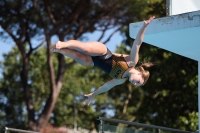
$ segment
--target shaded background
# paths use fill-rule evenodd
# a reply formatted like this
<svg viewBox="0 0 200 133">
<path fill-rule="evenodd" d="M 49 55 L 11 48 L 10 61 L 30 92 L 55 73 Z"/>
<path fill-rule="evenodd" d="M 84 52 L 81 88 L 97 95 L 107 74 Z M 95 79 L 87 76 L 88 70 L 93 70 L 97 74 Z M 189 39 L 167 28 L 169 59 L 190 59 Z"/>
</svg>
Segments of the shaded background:
<svg viewBox="0 0 200 133">
<path fill-rule="evenodd" d="M 116 52 L 129 54 L 133 41 L 129 36 L 128 27 L 129 23 L 141 21 L 146 19 L 153 15 L 158 18 L 166 16 L 166 8 L 165 1 L 161 0 L 147 0 L 149 1 L 133 0 L 101 0 L 97 1 L 93 0 L 84 1 L 78 0 L 58 1 L 48 0 L 24 0 L 20 1 L 12 0 L 6 1 L 0 0 L 0 24 L 2 29 L 1 36 L 1 41 L 11 41 L 15 44 L 9 52 L 3 54 L 2 60 L 0 64 L 2 75 L 0 79 L 0 125 L 3 129 L 6 126 L 16 128 L 45 132 L 45 128 L 52 124 L 55 127 L 82 128 L 92 131 L 96 130 L 99 123 L 96 119 L 99 116 L 119 119 L 180 129 L 196 131 L 198 123 L 198 94 L 197 85 L 198 79 L 197 62 L 195 61 L 152 46 L 148 44 L 143 43 L 140 51 L 140 58 L 142 62 L 147 61 L 155 62 L 158 64 L 150 69 L 151 75 L 149 80 L 143 87 L 136 87 L 127 82 L 125 84 L 114 87 L 112 90 L 96 97 L 91 106 L 86 105 L 86 99 L 83 94 L 92 92 L 111 78 L 100 70 L 93 67 L 86 67 L 79 65 L 73 60 L 65 57 L 59 54 L 51 54 L 50 48 L 56 40 L 65 41 L 71 39 L 76 39 L 82 41 L 90 40 L 88 34 L 91 35 L 98 32 L 100 36 L 94 40 L 102 42 L 106 45 L 115 33 L 120 32 L 123 39 L 115 48 Z M 106 35 L 108 30 L 113 31 Z"/>
</svg>

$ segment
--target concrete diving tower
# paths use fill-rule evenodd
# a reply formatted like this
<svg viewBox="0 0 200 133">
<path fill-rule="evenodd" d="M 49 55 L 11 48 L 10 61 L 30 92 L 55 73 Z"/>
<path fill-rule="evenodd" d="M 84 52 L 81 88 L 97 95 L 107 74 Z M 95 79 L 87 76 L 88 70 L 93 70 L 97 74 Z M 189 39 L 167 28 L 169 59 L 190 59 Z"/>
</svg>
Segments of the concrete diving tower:
<svg viewBox="0 0 200 133">
<path fill-rule="evenodd" d="M 145 42 L 152 45 L 172 52 L 185 57 L 198 61 L 198 103 L 199 117 L 200 115 L 200 63 L 200 9 L 199 11 L 189 12 L 181 14 L 169 16 L 161 18 L 156 18 L 151 22 L 147 28 L 145 33 L 144 42 Z M 139 30 L 143 23 L 143 21 L 139 22 L 133 23 L 130 23 L 129 28 L 129 33 L 131 38 L 135 38 Z M 199 120 L 199 128 L 200 126 L 200 118 Z"/>
</svg>

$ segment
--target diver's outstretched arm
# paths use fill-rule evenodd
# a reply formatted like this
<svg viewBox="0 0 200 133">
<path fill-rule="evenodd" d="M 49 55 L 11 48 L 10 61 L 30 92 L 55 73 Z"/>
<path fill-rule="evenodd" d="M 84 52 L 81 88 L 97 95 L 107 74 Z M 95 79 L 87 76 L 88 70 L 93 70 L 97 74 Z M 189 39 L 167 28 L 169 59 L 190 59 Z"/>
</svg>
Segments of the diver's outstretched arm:
<svg viewBox="0 0 200 133">
<path fill-rule="evenodd" d="M 139 59 L 139 50 L 141 45 L 143 41 L 144 35 L 146 28 L 155 17 L 153 16 L 148 19 L 150 20 L 145 20 L 142 27 L 141 28 L 138 33 L 133 43 L 133 44 L 130 55 L 130 61 L 134 62 L 133 63 L 133 65 L 134 67 L 137 63 Z"/>
<path fill-rule="evenodd" d="M 127 79 L 123 78 L 125 79 L 113 79 L 107 82 L 102 86 L 100 87 L 95 91 L 89 94 L 87 94 L 83 95 L 89 97 L 89 99 L 87 103 L 89 105 L 94 98 L 95 96 L 108 91 L 112 88 L 117 85 L 119 85 L 125 82 Z"/>
</svg>

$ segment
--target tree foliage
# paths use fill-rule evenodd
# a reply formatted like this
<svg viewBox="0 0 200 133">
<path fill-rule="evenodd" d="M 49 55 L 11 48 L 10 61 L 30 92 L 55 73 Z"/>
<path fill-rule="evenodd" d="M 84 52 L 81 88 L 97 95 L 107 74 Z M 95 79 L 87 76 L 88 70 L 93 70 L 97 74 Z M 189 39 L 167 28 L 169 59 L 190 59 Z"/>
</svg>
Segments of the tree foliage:
<svg viewBox="0 0 200 133">
<path fill-rule="evenodd" d="M 114 118 L 123 119 L 130 121 L 138 122 L 167 127 L 175 128 L 185 130 L 196 131 L 198 128 L 198 66 L 198 62 L 193 60 L 150 45 L 143 42 L 140 52 L 140 61 L 143 62 L 149 61 L 156 62 L 156 65 L 150 69 L 151 75 L 149 80 L 144 86 L 138 87 L 133 86 L 129 83 L 121 85 L 122 86 L 115 87 L 115 91 L 108 92 L 109 97 L 118 104 L 113 108 L 116 114 L 113 116 Z M 118 52 L 129 52 L 130 47 L 125 45 L 120 45 Z"/>
<path fill-rule="evenodd" d="M 27 111 L 28 128 L 37 131 L 41 131 L 50 118 L 52 112 L 62 87 L 65 70 L 71 67 L 75 62 L 66 63 L 62 55 L 57 55 L 58 65 L 56 70 L 52 60 L 52 56 L 50 52 L 51 40 L 55 35 L 61 41 L 72 39 L 84 40 L 84 33 L 99 31 L 102 33 L 98 40 L 99 42 L 104 36 L 104 34 L 108 29 L 115 28 L 114 32 L 104 40 L 105 44 L 115 32 L 121 29 L 122 25 L 127 25 L 131 21 L 138 18 L 138 16 L 132 17 L 132 14 L 140 14 L 140 10 L 137 8 L 129 8 L 129 5 L 139 6 L 140 7 L 148 5 L 144 2 L 133 1 L 129 0 L 123 1 L 118 0 L 114 1 L 95 1 L 91 0 L 87 1 L 75 0 L 64 1 L 60 0 L 56 1 L 50 0 L 24 0 L 20 1 L 12 0 L 5 1 L 1 0 L 0 5 L 1 10 L 0 15 L 0 24 L 4 31 L 1 37 L 5 39 L 12 39 L 18 48 L 22 58 L 21 59 L 18 78 L 24 95 L 24 99 Z M 44 87 L 49 87 L 49 93 L 47 99 L 37 103 L 43 102 L 40 108 L 44 107 L 39 114 L 35 112 L 34 104 L 35 100 L 32 96 L 32 87 L 29 82 L 30 67 L 30 59 L 33 54 L 43 43 L 46 47 L 45 53 L 46 55 L 45 65 L 46 71 L 46 79 L 49 84 Z"/>
<path fill-rule="evenodd" d="M 128 39 L 127 25 L 131 22 L 140 21 L 145 19 L 152 14 L 158 17 L 165 16 L 165 3 L 160 0 L 144 1 L 122 0 L 102 0 L 98 1 L 92 0 L 85 1 L 79 0 L 69 0 L 65 1 L 59 0 L 55 1 L 51 0 L 24 0 L 20 1 L 12 0 L 0 0 L 0 24 L 4 31 L 1 35 L 1 38 L 7 39 L 12 39 L 16 45 L 10 52 L 4 55 L 4 60 L 1 64 L 2 73 L 2 77 L 0 81 L 0 103 L 1 107 L 0 116 L 2 121 L 1 125 L 11 126 L 17 128 L 27 128 L 37 131 L 41 131 L 48 122 L 57 126 L 65 125 L 69 127 L 74 127 L 76 122 L 78 126 L 92 130 L 96 128 L 98 123 L 96 116 L 104 116 L 164 126 L 192 130 L 196 130 L 197 126 L 196 122 L 197 114 L 197 63 L 169 52 L 144 44 L 142 45 L 140 58 L 156 61 L 159 64 L 152 68 L 152 74 L 150 80 L 145 86 L 137 88 L 127 83 L 116 87 L 107 93 L 102 94 L 96 97 L 91 106 L 87 107 L 82 93 L 88 93 L 96 89 L 110 78 L 98 69 L 94 68 L 80 66 L 73 61 L 59 54 L 51 55 L 50 50 L 52 40 L 55 36 L 62 41 L 70 39 L 87 40 L 84 33 L 90 33 L 97 31 L 102 33 L 97 41 L 100 41 L 106 44 L 115 32 L 121 30 L 126 41 L 118 48 L 118 52 L 123 53 L 129 53 L 132 40 Z M 112 33 L 107 37 L 104 36 L 108 29 L 114 29 Z"/>
</svg>

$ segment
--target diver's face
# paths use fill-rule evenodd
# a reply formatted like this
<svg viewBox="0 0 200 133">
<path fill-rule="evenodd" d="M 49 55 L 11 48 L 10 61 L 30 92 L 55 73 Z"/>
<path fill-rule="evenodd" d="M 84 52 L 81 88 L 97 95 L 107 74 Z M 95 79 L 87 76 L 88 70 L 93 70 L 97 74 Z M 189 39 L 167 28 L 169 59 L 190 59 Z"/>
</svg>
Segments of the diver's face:
<svg viewBox="0 0 200 133">
<path fill-rule="evenodd" d="M 140 72 L 136 73 L 132 73 L 129 78 L 129 80 L 133 85 L 140 86 L 144 83 L 144 78 L 143 80 L 142 76 Z"/>
</svg>

